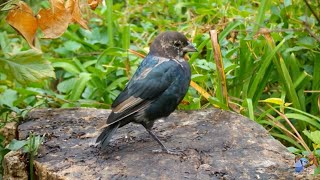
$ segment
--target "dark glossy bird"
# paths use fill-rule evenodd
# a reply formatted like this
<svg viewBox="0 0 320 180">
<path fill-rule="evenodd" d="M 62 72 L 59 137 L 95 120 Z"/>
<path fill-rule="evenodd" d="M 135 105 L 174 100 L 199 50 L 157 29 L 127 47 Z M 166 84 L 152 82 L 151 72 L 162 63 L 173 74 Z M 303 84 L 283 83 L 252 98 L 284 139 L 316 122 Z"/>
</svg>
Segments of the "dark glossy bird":
<svg viewBox="0 0 320 180">
<path fill-rule="evenodd" d="M 137 70 L 123 91 L 118 96 L 112 104 L 112 111 L 108 118 L 103 131 L 96 140 L 97 143 L 100 142 L 102 148 L 105 148 L 108 144 L 112 136 L 118 128 L 120 128 L 131 122 L 143 125 L 153 139 L 157 141 L 161 147 L 160 151 L 172 154 L 176 153 L 173 150 L 167 149 L 164 145 L 153 132 L 152 128 L 155 121 L 160 118 L 169 116 L 173 112 L 184 97 L 187 92 L 190 82 L 191 73 L 189 64 L 184 59 L 185 54 L 188 52 L 194 52 L 198 50 L 190 43 L 184 35 L 178 32 L 168 31 L 157 36 L 150 47 L 150 51 L 141 63 Z"/>
</svg>

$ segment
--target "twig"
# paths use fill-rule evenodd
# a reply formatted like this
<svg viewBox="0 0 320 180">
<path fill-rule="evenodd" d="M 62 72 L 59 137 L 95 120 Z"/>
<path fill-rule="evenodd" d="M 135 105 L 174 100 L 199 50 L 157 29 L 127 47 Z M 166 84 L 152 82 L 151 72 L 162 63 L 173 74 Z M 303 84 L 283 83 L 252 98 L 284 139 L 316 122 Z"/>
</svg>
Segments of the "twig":
<svg viewBox="0 0 320 180">
<path fill-rule="evenodd" d="M 314 37 L 319 43 L 320 41 L 320 37 L 319 37 L 313 32 L 312 31 L 309 26 L 306 22 L 303 22 L 304 26 L 305 24 L 305 28 L 309 33 L 312 37 Z"/>
<path fill-rule="evenodd" d="M 304 0 L 305 3 L 311 12 L 317 20 L 318 22 L 319 25 L 320 23 L 320 18 L 318 16 L 311 7 L 309 3 L 308 4 L 307 0 Z"/>
<path fill-rule="evenodd" d="M 296 129 L 292 124 L 288 118 L 287 117 L 287 116 L 280 112 L 276 109 L 270 105 L 268 103 L 267 105 L 271 108 L 285 120 L 294 132 L 298 138 L 299 139 L 297 139 L 304 148 L 310 153 L 311 153 L 311 151 L 307 145 L 304 141 L 300 134 L 299 133 Z"/>
</svg>

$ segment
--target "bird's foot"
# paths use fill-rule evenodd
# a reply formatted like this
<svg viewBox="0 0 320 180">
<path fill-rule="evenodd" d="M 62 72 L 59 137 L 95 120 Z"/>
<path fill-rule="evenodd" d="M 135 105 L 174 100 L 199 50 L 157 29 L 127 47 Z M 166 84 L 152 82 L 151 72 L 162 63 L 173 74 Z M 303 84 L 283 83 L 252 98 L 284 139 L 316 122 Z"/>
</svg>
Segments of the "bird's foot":
<svg viewBox="0 0 320 180">
<path fill-rule="evenodd" d="M 165 148 L 167 149 L 160 149 L 154 150 L 151 152 L 156 153 L 166 153 L 172 155 L 185 155 L 183 152 L 183 150 L 169 149 Z"/>
</svg>

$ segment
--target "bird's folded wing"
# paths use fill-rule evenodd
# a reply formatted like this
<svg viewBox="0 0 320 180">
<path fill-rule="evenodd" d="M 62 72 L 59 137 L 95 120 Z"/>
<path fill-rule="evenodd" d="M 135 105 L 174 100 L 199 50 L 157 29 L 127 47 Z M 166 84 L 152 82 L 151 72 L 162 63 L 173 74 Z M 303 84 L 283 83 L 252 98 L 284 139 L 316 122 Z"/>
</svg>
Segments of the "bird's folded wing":
<svg viewBox="0 0 320 180">
<path fill-rule="evenodd" d="M 174 73 L 173 72 L 176 66 L 175 62 L 167 61 L 160 64 L 158 64 L 156 68 L 150 67 L 144 67 L 134 75 L 123 92 L 120 93 L 120 94 L 113 103 L 112 108 L 113 112 L 109 117 L 106 124 L 111 124 L 119 121 L 135 113 L 143 111 L 151 103 L 159 97 L 171 84 L 175 79 Z"/>
</svg>

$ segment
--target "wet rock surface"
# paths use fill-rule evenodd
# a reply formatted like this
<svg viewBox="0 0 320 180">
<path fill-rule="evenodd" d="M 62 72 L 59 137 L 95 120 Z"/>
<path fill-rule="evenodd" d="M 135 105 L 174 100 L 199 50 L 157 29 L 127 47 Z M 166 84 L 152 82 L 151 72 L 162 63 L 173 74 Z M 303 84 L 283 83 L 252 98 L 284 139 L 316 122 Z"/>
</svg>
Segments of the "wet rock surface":
<svg viewBox="0 0 320 180">
<path fill-rule="evenodd" d="M 141 125 L 131 124 L 119 129 L 112 139 L 109 148 L 103 151 L 95 145 L 95 140 L 99 133 L 98 129 L 104 124 L 110 112 L 106 110 L 87 108 L 77 109 L 35 109 L 28 114 L 28 121 L 19 126 L 19 139 L 25 139 L 31 130 L 40 135 L 46 134 L 45 142 L 40 149 L 35 165 L 37 174 L 40 179 L 292 179 L 294 172 L 294 156 L 288 152 L 282 144 L 269 135 L 267 131 L 260 125 L 240 115 L 231 112 L 214 109 L 209 109 L 198 111 L 177 111 L 165 119 L 161 119 L 155 123 L 155 131 L 168 148 L 174 148 L 183 151 L 184 155 L 178 156 L 152 152 L 152 150 L 159 149 L 159 145 L 151 138 Z"/>
</svg>

